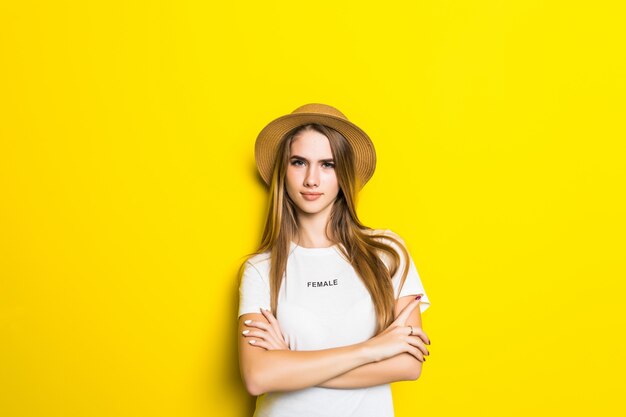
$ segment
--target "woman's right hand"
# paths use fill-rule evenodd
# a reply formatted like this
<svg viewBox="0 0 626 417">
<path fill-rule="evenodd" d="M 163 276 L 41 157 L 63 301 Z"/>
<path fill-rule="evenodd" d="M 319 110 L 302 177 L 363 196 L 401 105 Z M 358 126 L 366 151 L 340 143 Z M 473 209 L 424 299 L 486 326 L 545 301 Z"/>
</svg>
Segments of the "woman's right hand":
<svg viewBox="0 0 626 417">
<path fill-rule="evenodd" d="M 420 300 L 416 298 L 406 305 L 394 321 L 382 332 L 363 343 L 374 362 L 380 361 L 397 355 L 406 352 L 412 355 L 421 362 L 424 362 L 424 356 L 430 354 L 424 344 L 426 343 L 430 344 L 429 338 L 420 327 L 414 326 L 410 326 L 405 324 L 410 314 L 419 304 Z"/>
</svg>

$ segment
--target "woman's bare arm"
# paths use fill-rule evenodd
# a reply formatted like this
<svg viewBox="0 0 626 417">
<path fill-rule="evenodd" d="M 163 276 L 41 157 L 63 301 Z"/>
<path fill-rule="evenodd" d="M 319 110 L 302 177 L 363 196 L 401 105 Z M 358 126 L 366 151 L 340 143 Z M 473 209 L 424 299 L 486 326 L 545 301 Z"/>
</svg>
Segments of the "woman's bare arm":
<svg viewBox="0 0 626 417">
<path fill-rule="evenodd" d="M 269 350 L 249 344 L 251 340 L 262 341 L 249 336 L 240 337 L 239 348 L 240 369 L 246 388 L 251 395 L 259 395 L 266 392 L 296 390 L 320 384 L 365 364 L 382 361 L 405 352 L 417 357 L 422 354 L 416 346 L 418 337 L 408 335 L 409 328 L 396 323 L 404 323 L 419 304 L 417 300 L 413 303 L 409 303 L 399 315 L 393 325 L 379 335 L 362 343 L 341 347 L 311 351 Z M 249 319 L 270 325 L 266 317 L 258 312 L 241 315 L 239 322 L 239 333 L 248 328 L 243 322 Z"/>
<path fill-rule="evenodd" d="M 365 364 L 333 378 L 318 385 L 319 386 L 329 388 L 357 388 L 368 387 L 393 382 L 411 380 L 417 380 L 421 374 L 422 364 L 414 355 L 403 353 L 379 362 Z M 422 328 L 421 314 L 419 308 L 415 308 L 406 321 L 406 325 L 410 325 L 416 328 Z M 401 310 L 415 298 L 412 296 L 406 296 L 398 299 L 395 310 L 396 318 Z"/>
<path fill-rule="evenodd" d="M 359 366 L 370 363 L 373 359 L 363 344 L 358 344 L 336 348 L 312 351 L 266 350 L 250 344 L 249 340 L 259 340 L 253 338 L 239 337 L 239 351 L 240 369 L 246 388 L 251 395 L 259 395 L 266 392 L 275 391 L 288 391 L 301 389 L 319 384 Z M 239 335 L 246 328 L 243 322 L 248 319 L 269 323 L 265 317 L 259 313 L 243 314 L 239 320 Z"/>
<path fill-rule="evenodd" d="M 415 380 L 419 378 L 419 374 L 416 372 L 421 372 L 421 362 L 408 354 L 401 354 L 377 363 L 368 363 L 322 383 L 317 386 L 328 388 L 349 389 L 369 387 L 393 382 Z M 419 371 L 415 370 L 415 362 L 418 362 Z"/>
</svg>

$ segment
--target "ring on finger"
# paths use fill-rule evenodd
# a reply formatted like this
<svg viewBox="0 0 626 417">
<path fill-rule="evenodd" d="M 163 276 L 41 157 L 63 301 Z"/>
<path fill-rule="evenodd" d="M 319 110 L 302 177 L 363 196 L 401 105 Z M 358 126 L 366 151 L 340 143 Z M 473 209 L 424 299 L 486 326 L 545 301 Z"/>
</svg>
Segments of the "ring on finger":
<svg viewBox="0 0 626 417">
<path fill-rule="evenodd" d="M 410 335 L 413 335 L 413 327 L 409 325 L 411 332 L 410 330 Z"/>
</svg>

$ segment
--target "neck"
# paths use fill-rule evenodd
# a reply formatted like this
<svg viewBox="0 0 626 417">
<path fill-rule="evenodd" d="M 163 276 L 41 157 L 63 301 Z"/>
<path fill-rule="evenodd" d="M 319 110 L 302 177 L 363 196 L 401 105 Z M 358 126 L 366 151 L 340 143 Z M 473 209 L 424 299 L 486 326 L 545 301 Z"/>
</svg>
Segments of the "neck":
<svg viewBox="0 0 626 417">
<path fill-rule="evenodd" d="M 317 248 L 329 247 L 336 243 L 328 238 L 326 231 L 330 217 L 330 213 L 331 205 L 323 212 L 313 214 L 303 213 L 302 212 L 298 213 L 298 234 L 295 238 L 297 239 L 297 244 L 302 247 Z"/>
</svg>

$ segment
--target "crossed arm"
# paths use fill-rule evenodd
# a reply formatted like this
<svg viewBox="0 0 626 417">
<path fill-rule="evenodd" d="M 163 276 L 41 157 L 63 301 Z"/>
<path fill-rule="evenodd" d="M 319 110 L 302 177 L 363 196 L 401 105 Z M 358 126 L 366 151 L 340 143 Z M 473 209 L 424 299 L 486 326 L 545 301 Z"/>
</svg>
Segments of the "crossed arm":
<svg viewBox="0 0 626 417">
<path fill-rule="evenodd" d="M 418 379 L 421 374 L 422 367 L 422 363 L 409 353 L 403 353 L 379 362 L 371 362 L 353 369 L 319 384 L 319 386 L 329 388 L 357 388 L 366 387 L 393 382 Z M 420 308 L 418 306 L 409 316 L 405 325 L 422 328 Z M 397 300 L 395 311 L 396 318 L 401 310 L 414 299 L 414 296 L 405 296 Z"/>
<path fill-rule="evenodd" d="M 261 340 L 250 337 L 240 336 L 239 349 L 241 373 L 249 394 L 256 395 L 271 391 L 289 391 L 314 386 L 333 388 L 356 388 L 372 386 L 397 381 L 417 379 L 421 373 L 422 362 L 413 354 L 403 352 L 380 359 L 380 347 L 375 351 L 367 342 L 336 348 L 312 351 L 291 351 L 287 349 L 265 349 L 260 346 Z M 396 321 L 404 326 L 412 326 L 421 333 L 423 339 L 428 340 L 421 328 L 421 319 L 419 307 L 408 305 L 416 299 L 412 296 L 399 298 L 395 308 Z M 239 332 L 249 328 L 243 321 L 250 320 L 271 325 L 275 318 L 269 313 L 243 314 L 239 322 Z M 250 340 L 257 342 L 257 346 L 250 344 Z M 425 359 L 419 352 L 418 357 Z"/>
</svg>

